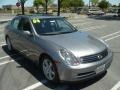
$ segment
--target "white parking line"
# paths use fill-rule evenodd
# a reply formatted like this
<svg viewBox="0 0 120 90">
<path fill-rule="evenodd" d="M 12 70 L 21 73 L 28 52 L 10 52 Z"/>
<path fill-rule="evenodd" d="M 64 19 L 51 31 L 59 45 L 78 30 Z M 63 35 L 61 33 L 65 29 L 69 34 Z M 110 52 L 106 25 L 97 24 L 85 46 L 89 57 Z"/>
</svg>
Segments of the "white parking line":
<svg viewBox="0 0 120 90">
<path fill-rule="evenodd" d="M 2 22 L 6 21 L 7 22 L 11 20 L 12 19 L 3 19 L 5 20 L 0 20 L 0 22 Z"/>
<path fill-rule="evenodd" d="M 92 22 L 84 22 L 86 23 L 81 23 L 80 25 L 92 24 Z"/>
<path fill-rule="evenodd" d="M 86 20 L 69 20 L 70 23 L 79 23 L 84 21 Z"/>
<path fill-rule="evenodd" d="M 14 59 L 12 59 L 8 61 L 9 60 L 1 62 L 0 61 L 0 66 L 13 62 L 15 62 L 15 60 L 23 59 L 21 58 L 23 57 L 19 57 L 13 60 Z"/>
<path fill-rule="evenodd" d="M 112 90 L 120 90 L 120 81 L 111 89 Z"/>
<path fill-rule="evenodd" d="M 7 43 L 5 42 L 0 42 L 2 44 Z"/>
<path fill-rule="evenodd" d="M 11 61 L 5 61 L 0 63 L 0 67 L 2 65 L 4 65 L 15 61 L 13 60 L 9 60 Z"/>
<path fill-rule="evenodd" d="M 0 48 L 1 47 L 5 45 L 7 44 L 0 44 Z"/>
<path fill-rule="evenodd" d="M 101 25 L 103 26 L 95 26 L 87 28 L 84 28 L 81 30 L 86 31 L 91 31 L 97 29 L 106 27 L 106 25 Z"/>
<path fill-rule="evenodd" d="M 92 23 L 93 22 L 87 22 L 83 23 L 79 22 L 80 23 L 75 24 L 77 23 L 72 24 L 75 26 L 80 26 L 88 24 L 88 25 Z"/>
<path fill-rule="evenodd" d="M 120 37 L 120 35 L 119 35 L 112 37 L 105 40 L 105 41 L 109 41 L 118 37 Z"/>
<path fill-rule="evenodd" d="M 11 56 L 3 56 L 5 57 L 0 57 L 0 60 L 3 59 L 10 57 Z"/>
<path fill-rule="evenodd" d="M 110 36 L 116 35 L 116 34 L 120 33 L 120 31 L 110 34 L 100 37 L 102 38 L 106 38 Z"/>
<path fill-rule="evenodd" d="M 41 86 L 42 85 L 44 84 L 42 83 L 47 83 L 47 80 L 43 80 L 43 81 L 36 83 L 23 89 L 24 90 L 33 90 Z"/>
<path fill-rule="evenodd" d="M 9 57 L 9 55 L 1 57 L 0 56 L 0 60 L 11 57 L 16 56 L 18 54 L 15 54 L 11 55 Z"/>
<path fill-rule="evenodd" d="M 4 46 L 5 44 L 6 46 L 6 42 L 0 42 L 0 47 Z"/>
</svg>

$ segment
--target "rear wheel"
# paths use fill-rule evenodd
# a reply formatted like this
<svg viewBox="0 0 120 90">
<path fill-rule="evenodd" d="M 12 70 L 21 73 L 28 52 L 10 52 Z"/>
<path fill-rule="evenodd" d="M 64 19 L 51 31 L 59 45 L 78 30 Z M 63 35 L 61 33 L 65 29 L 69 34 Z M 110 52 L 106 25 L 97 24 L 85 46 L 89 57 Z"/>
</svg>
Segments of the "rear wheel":
<svg viewBox="0 0 120 90">
<path fill-rule="evenodd" d="M 8 37 L 7 36 L 6 41 L 7 47 L 9 51 L 13 51 L 13 49 L 10 38 Z"/>
<path fill-rule="evenodd" d="M 44 57 L 42 63 L 42 70 L 44 75 L 46 79 L 53 82 L 58 83 L 59 79 L 58 80 L 58 75 L 57 71 L 56 66 L 51 58 L 47 57 Z"/>
</svg>

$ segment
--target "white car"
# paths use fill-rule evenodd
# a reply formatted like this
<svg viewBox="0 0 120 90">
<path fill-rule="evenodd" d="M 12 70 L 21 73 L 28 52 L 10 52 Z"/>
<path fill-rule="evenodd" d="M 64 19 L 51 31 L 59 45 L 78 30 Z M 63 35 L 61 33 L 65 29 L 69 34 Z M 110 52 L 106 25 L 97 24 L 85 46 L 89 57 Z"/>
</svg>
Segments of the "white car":
<svg viewBox="0 0 120 90">
<path fill-rule="evenodd" d="M 106 13 L 101 10 L 93 9 L 89 9 L 88 14 L 89 15 L 104 15 Z"/>
</svg>

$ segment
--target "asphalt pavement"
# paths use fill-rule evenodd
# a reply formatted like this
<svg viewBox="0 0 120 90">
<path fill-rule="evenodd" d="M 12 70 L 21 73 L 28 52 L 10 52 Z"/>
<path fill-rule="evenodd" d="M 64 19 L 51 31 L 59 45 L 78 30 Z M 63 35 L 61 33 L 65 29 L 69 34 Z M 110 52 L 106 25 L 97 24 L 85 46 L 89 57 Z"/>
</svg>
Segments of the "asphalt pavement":
<svg viewBox="0 0 120 90">
<path fill-rule="evenodd" d="M 0 90 L 120 90 L 120 19 L 117 17 L 113 17 L 105 16 L 101 17 L 95 16 L 90 17 L 82 16 L 78 16 L 73 16 L 69 19 L 67 20 L 83 32 L 85 32 L 103 39 L 110 47 L 114 55 L 113 61 L 111 66 L 108 70 L 108 71 L 99 76 L 95 78 L 90 79 L 86 81 L 70 83 L 53 84 L 53 83 L 47 81 L 44 77 L 40 69 L 34 65 L 31 61 L 25 58 L 20 54 L 16 52 L 10 53 L 7 49 L 4 38 L 4 28 L 6 24 L 7 23 L 0 24 Z"/>
</svg>

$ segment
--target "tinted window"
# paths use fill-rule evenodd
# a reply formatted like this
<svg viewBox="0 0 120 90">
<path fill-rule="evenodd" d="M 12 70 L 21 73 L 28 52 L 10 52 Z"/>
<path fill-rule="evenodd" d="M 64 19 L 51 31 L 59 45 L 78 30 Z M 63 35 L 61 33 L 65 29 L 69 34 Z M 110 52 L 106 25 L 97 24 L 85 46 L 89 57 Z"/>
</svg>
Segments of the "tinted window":
<svg viewBox="0 0 120 90">
<path fill-rule="evenodd" d="M 57 34 L 70 33 L 76 31 L 77 31 L 73 26 L 64 19 L 62 18 L 47 18 L 43 19 L 32 19 L 32 22 L 37 33 L 40 34 Z"/>
<path fill-rule="evenodd" d="M 20 19 L 19 18 L 15 18 L 12 22 L 12 25 L 14 29 L 18 29 L 18 25 L 20 21 Z"/>
<path fill-rule="evenodd" d="M 22 18 L 18 26 L 19 31 L 20 30 L 27 31 L 31 31 L 31 26 L 29 20 L 26 18 Z"/>
</svg>

